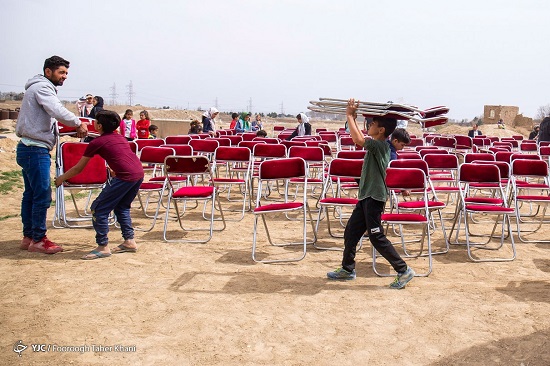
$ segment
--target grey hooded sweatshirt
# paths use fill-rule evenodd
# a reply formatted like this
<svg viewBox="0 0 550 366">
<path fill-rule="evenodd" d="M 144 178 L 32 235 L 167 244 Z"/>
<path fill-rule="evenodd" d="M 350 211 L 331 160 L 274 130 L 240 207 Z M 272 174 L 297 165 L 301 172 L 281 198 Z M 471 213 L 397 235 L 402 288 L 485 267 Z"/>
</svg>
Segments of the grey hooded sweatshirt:
<svg viewBox="0 0 550 366">
<path fill-rule="evenodd" d="M 56 140 L 54 124 L 52 117 L 60 121 L 67 126 L 75 127 L 80 126 L 81 122 L 77 116 L 64 107 L 57 96 L 57 91 L 52 82 L 42 75 L 37 75 L 30 79 L 25 86 L 26 91 L 24 95 L 16 126 L 16 136 L 30 139 L 47 145 L 52 151 Z"/>
</svg>

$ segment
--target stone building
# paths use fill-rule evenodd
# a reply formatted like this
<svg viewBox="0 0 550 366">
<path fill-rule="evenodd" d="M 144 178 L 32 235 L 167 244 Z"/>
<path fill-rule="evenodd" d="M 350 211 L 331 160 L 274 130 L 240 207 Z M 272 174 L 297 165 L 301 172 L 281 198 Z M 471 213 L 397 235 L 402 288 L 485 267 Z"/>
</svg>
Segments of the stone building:
<svg viewBox="0 0 550 366">
<path fill-rule="evenodd" d="M 500 118 L 505 124 L 512 127 L 525 127 L 529 128 L 532 126 L 533 122 L 532 118 L 526 117 L 519 113 L 519 107 L 515 106 L 489 105 L 484 105 L 484 111 L 483 122 L 487 124 L 496 124 Z"/>
</svg>

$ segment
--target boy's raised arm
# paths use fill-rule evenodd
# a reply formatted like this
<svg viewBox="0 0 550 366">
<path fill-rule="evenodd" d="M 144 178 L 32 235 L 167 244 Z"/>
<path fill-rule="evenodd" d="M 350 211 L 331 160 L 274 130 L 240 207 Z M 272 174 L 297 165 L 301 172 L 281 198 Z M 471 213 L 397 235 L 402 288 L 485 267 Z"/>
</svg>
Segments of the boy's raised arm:
<svg viewBox="0 0 550 366">
<path fill-rule="evenodd" d="M 363 146 L 365 142 L 365 139 L 363 134 L 357 125 L 355 117 L 359 105 L 359 101 L 356 102 L 353 98 L 348 100 L 348 103 L 346 109 L 346 117 L 348 122 L 348 126 L 350 131 L 350 134 L 354 143 L 360 146 Z"/>
</svg>

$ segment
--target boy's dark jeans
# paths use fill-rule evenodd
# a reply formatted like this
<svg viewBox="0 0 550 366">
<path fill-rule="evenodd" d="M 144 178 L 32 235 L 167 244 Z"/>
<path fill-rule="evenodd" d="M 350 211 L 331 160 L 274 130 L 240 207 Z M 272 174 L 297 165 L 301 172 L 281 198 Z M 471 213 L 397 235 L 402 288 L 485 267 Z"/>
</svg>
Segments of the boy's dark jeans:
<svg viewBox="0 0 550 366">
<path fill-rule="evenodd" d="M 107 245 L 109 228 L 108 223 L 108 218 L 111 211 L 113 211 L 120 226 L 123 238 L 126 240 L 134 238 L 134 231 L 130 215 L 131 204 L 138 192 L 143 179 L 136 181 L 123 181 L 115 177 L 108 182 L 91 206 L 93 214 L 93 226 L 96 232 L 96 243 L 99 245 Z"/>
<path fill-rule="evenodd" d="M 343 254 L 342 267 L 347 271 L 353 271 L 355 267 L 356 248 L 359 241 L 366 231 L 368 231 L 368 237 L 375 249 L 391 264 L 395 271 L 399 272 L 403 272 L 407 269 L 407 265 L 395 249 L 390 241 L 386 237 L 381 222 L 381 216 L 384 210 L 385 202 L 375 200 L 369 197 L 358 202 L 351 215 L 346 226 L 344 236 L 344 244 L 345 246 Z"/>
</svg>

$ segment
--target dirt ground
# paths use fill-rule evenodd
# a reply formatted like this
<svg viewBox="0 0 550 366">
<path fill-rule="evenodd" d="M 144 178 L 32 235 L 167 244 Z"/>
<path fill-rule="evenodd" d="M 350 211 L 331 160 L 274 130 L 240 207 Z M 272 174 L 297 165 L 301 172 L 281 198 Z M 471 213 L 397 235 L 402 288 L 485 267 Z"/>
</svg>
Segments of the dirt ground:
<svg viewBox="0 0 550 366">
<path fill-rule="evenodd" d="M 0 255 L 0 325 L 0 364 L 5 365 L 137 365 L 550 365 L 550 246 L 546 244 L 517 244 L 517 259 L 511 262 L 474 263 L 467 258 L 465 246 L 453 246 L 448 254 L 434 256 L 433 273 L 428 277 L 417 277 L 402 291 L 387 289 L 392 279 L 373 274 L 371 248 L 367 241 L 357 257 L 357 280 L 347 282 L 333 282 L 326 279 L 326 272 L 338 267 L 341 260 L 341 251 L 322 251 L 309 246 L 305 259 L 296 263 L 273 264 L 255 264 L 251 258 L 253 218 L 249 212 L 241 222 L 230 222 L 224 231 L 216 232 L 208 244 L 164 243 L 161 222 L 149 233 L 136 231 L 139 252 L 119 254 L 100 260 L 84 261 L 79 258 L 94 247 L 93 229 L 57 229 L 50 227 L 55 207 L 49 210 L 49 237 L 63 246 L 65 252 L 50 256 L 20 251 L 21 225 L 19 210 L 22 189 L 16 185 L 1 196 Z M 18 170 L 14 150 L 17 140 L 11 134 L 0 140 L 0 172 Z M 279 217 L 272 222 L 275 235 L 289 237 L 299 232 L 299 224 Z M 295 255 L 298 248 L 267 248 L 265 233 L 260 229 L 261 255 Z M 342 239 L 329 238 L 324 220 L 319 233 L 319 244 L 342 245 Z M 418 272 L 426 268 L 426 258 L 407 260 Z M 487 126 L 483 132 L 510 135 L 516 132 Z M 136 205 L 133 214 L 136 226 L 147 225 Z M 435 247 L 441 247 L 443 239 L 440 228 L 431 237 Z M 451 133 L 464 132 L 466 127 L 444 126 L 440 131 Z M 119 231 L 113 227 L 109 238 L 114 245 L 121 242 Z M 548 227 L 537 238 L 548 239 Z M 506 248 L 491 255 L 510 253 Z M 179 233 L 173 225 L 169 233 Z M 22 346 L 29 347 L 17 355 Z"/>
</svg>

